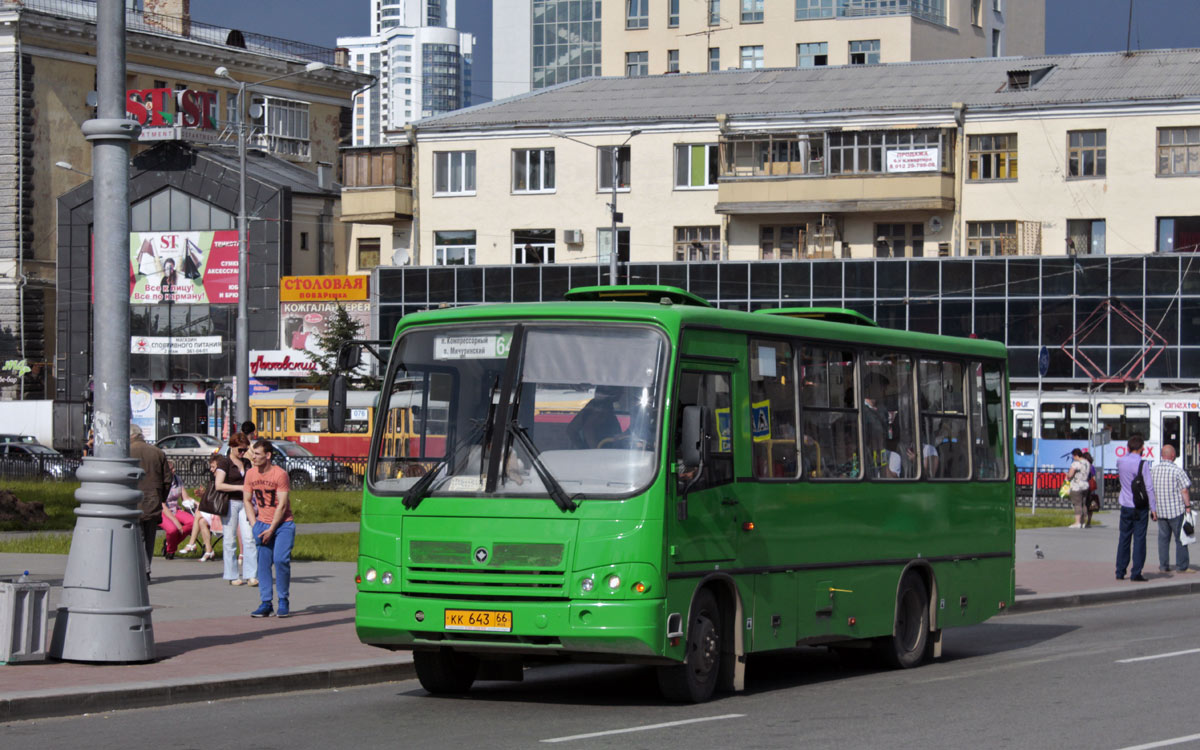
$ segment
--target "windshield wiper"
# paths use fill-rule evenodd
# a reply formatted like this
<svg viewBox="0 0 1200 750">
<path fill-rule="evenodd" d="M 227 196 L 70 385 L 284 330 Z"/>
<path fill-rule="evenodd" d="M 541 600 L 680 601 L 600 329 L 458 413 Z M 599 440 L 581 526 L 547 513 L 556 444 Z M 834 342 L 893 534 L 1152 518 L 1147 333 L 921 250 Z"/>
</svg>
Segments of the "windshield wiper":
<svg viewBox="0 0 1200 750">
<path fill-rule="evenodd" d="M 452 463 L 457 464 L 459 458 L 463 452 L 473 446 L 486 427 L 486 423 L 481 423 L 466 438 L 453 453 L 449 453 L 436 463 L 419 479 L 408 490 L 404 495 L 403 506 L 411 510 L 416 508 L 425 497 L 427 497 L 441 470 Z"/>
<path fill-rule="evenodd" d="M 574 498 L 584 499 L 581 493 L 573 497 L 567 494 L 560 482 L 555 478 L 540 458 L 540 453 L 528 435 L 526 429 L 514 420 L 508 426 L 508 432 L 524 449 L 529 456 L 534 469 L 550 496 L 562 511 L 572 511 L 578 508 Z"/>
</svg>

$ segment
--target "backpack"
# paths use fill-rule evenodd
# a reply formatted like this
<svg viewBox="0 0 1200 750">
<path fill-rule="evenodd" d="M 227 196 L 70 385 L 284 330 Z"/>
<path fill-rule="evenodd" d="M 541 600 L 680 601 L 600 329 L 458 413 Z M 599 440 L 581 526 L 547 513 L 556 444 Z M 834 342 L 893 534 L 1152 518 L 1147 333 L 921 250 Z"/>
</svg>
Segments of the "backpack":
<svg viewBox="0 0 1200 750">
<path fill-rule="evenodd" d="M 1133 503 L 1134 507 L 1138 509 L 1149 509 L 1149 499 L 1142 470 L 1145 463 L 1145 459 L 1139 460 L 1139 465 L 1137 473 L 1131 482 L 1131 488 Z"/>
</svg>

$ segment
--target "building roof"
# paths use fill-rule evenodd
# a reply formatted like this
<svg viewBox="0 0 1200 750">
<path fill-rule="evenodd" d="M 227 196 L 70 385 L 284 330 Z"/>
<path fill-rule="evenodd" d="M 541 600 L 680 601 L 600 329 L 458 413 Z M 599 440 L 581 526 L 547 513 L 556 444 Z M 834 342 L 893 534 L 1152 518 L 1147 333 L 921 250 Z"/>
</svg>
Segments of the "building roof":
<svg viewBox="0 0 1200 750">
<path fill-rule="evenodd" d="M 728 71 L 636 77 L 598 77 L 588 78 L 418 121 L 418 132 L 435 132 L 529 127 L 543 129 L 557 125 L 710 121 L 719 113 L 731 120 L 810 117 L 827 113 L 948 111 L 958 101 L 970 108 L 995 110 L 1135 102 L 1200 101 L 1200 49 L 1146 51 L 1009 58 L 988 58 L 866 65 Z M 1009 72 L 1033 71 L 1029 89 L 1009 89 Z"/>
<path fill-rule="evenodd" d="M 302 194 L 340 196 L 341 185 L 332 180 L 333 171 L 329 170 L 330 179 L 322 187 L 317 173 L 281 158 L 251 148 L 247 149 L 247 177 L 275 187 L 289 188 L 293 193 Z M 218 163 L 235 172 L 240 168 L 236 148 L 208 146 L 194 149 L 201 157 Z"/>
</svg>

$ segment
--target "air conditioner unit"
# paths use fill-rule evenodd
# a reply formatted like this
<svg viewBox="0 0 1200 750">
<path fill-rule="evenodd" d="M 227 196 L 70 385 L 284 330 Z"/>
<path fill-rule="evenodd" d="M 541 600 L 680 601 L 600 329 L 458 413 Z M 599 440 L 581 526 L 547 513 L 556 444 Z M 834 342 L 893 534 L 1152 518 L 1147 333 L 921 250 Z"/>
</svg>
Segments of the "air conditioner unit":
<svg viewBox="0 0 1200 750">
<path fill-rule="evenodd" d="M 567 244 L 583 244 L 583 234 L 582 230 L 576 230 L 563 230 L 563 241 Z"/>
</svg>

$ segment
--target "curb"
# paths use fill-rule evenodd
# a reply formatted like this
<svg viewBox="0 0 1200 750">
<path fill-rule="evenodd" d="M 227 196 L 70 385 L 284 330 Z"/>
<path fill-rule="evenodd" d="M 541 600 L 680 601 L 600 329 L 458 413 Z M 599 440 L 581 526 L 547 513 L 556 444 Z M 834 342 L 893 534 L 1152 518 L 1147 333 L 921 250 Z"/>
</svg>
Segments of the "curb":
<svg viewBox="0 0 1200 750">
<path fill-rule="evenodd" d="M 1132 601 L 1200 593 L 1200 581 L 1137 587 L 1132 583 L 1126 588 L 1117 588 L 1087 592 L 1080 592 L 1057 595 L 1033 596 L 1018 599 L 1002 614 L 1033 612 L 1127 601 Z"/>
<path fill-rule="evenodd" d="M 312 668 L 303 667 L 269 673 L 255 673 L 229 677 L 220 677 L 183 684 L 148 682 L 111 687 L 95 686 L 63 692 L 49 690 L 0 698 L 0 722 L 80 715 L 126 709 L 151 707 L 289 692 L 343 688 L 412 679 L 415 675 L 414 664 L 408 663 L 341 665 Z"/>
</svg>

